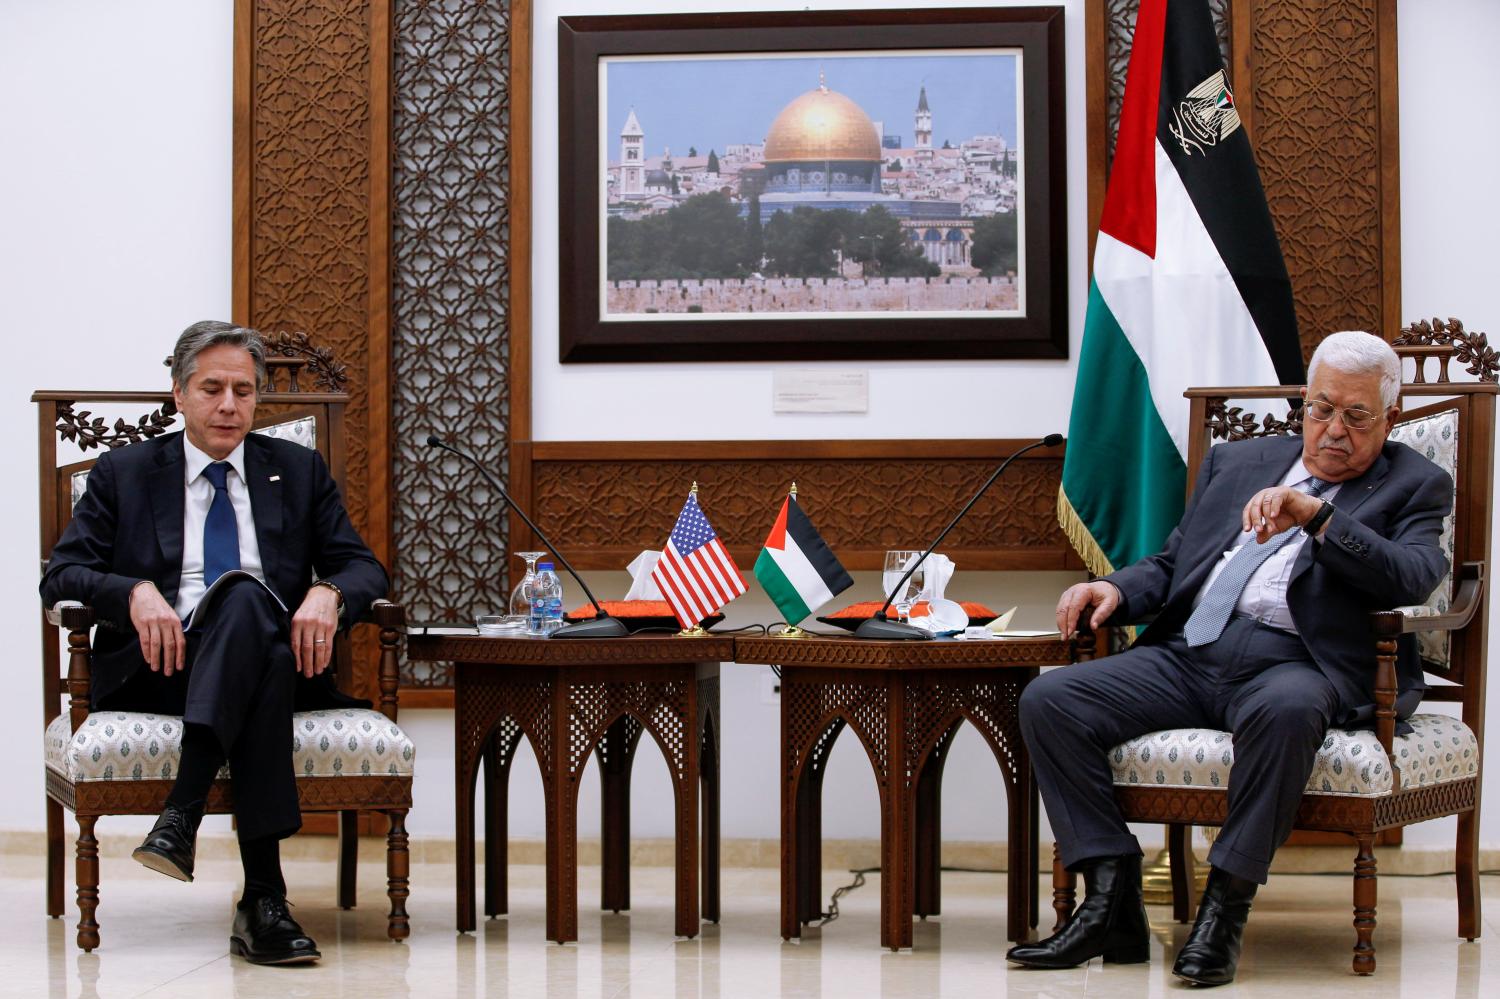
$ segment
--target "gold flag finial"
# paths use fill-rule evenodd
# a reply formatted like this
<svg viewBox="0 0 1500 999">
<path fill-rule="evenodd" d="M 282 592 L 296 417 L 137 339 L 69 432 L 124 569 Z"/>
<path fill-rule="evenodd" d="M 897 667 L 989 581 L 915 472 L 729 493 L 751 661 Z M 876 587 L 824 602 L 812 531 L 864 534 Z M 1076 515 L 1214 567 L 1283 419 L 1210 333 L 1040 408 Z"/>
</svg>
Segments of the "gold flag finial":
<svg viewBox="0 0 1500 999">
<path fill-rule="evenodd" d="M 798 489 L 795 481 L 793 481 L 789 490 L 789 494 L 792 499 L 796 499 L 798 493 Z"/>
<path fill-rule="evenodd" d="M 690 496 L 696 496 L 699 489 L 698 484 L 696 480 L 694 480 L 691 487 L 690 492 Z"/>
</svg>

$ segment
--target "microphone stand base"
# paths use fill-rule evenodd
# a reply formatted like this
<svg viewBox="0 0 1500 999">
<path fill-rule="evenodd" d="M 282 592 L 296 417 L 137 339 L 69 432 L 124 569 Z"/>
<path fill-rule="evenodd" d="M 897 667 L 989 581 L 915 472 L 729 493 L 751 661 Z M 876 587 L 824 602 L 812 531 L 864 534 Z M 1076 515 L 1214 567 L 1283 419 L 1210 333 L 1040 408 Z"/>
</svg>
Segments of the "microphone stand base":
<svg viewBox="0 0 1500 999">
<path fill-rule="evenodd" d="M 612 617 L 595 617 L 595 618 L 567 624 L 547 636 L 552 639 L 626 638 L 630 632 L 622 620 Z"/>
<path fill-rule="evenodd" d="M 854 637 L 872 640 L 930 640 L 934 637 L 929 632 L 905 623 L 878 618 L 870 618 L 861 623 L 854 633 Z"/>
</svg>

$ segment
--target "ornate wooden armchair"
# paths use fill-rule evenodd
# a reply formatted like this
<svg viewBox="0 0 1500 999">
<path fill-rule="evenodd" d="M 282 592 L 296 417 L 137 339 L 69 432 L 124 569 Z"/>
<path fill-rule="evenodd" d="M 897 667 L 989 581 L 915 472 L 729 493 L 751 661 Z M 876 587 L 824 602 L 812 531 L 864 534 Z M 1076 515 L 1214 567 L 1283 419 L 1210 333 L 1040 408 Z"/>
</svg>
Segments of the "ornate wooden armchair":
<svg viewBox="0 0 1500 999">
<path fill-rule="evenodd" d="M 1459 935 L 1473 941 L 1479 934 L 1478 830 L 1485 703 L 1487 615 L 1484 607 L 1490 549 L 1497 358 L 1483 334 L 1465 332 L 1460 322 L 1451 319 L 1404 328 L 1393 344 L 1399 355 L 1414 362 L 1413 378 L 1401 387 L 1403 414 L 1392 435 L 1449 470 L 1455 481 L 1455 505 L 1442 534 L 1451 562 L 1450 574 L 1423 606 L 1387 609 L 1370 615 L 1371 659 L 1377 706 L 1374 732 L 1330 729 L 1304 792 L 1295 828 L 1349 834 L 1357 845 L 1353 871 L 1354 972 L 1367 975 L 1375 970 L 1376 881 L 1375 838 L 1380 832 L 1439 817 L 1458 815 L 1456 854 Z M 1192 825 L 1218 826 L 1225 817 L 1234 748 L 1229 733 L 1199 729 L 1154 732 L 1115 747 L 1110 756 L 1117 799 L 1128 822 L 1168 823 L 1175 918 L 1184 922 L 1190 914 L 1190 834 Z M 1295 387 L 1191 389 L 1189 483 L 1212 443 L 1302 431 L 1300 410 L 1281 420 L 1229 406 L 1230 400 L 1283 400 L 1297 394 Z M 1396 735 L 1396 640 L 1414 633 L 1431 686 L 1423 701 L 1459 704 L 1460 716 L 1420 710 L 1410 718 L 1411 734 Z M 1060 926 L 1074 907 L 1075 878 L 1054 860 L 1054 906 Z M 1477 380 L 1457 383 L 1448 380 L 1453 359 Z M 1436 361 L 1436 382 L 1426 381 L 1428 360 Z"/>
<path fill-rule="evenodd" d="M 102 815 L 159 813 L 177 770 L 182 721 L 176 717 L 117 711 L 90 712 L 90 630 L 96 621 L 91 607 L 66 601 L 43 612 L 43 705 L 47 831 L 47 913 L 58 918 L 64 913 L 64 808 L 74 811 L 80 831 L 76 842 L 77 944 L 87 952 L 98 946 L 99 863 L 95 824 Z M 387 863 L 390 939 L 407 937 L 408 850 L 404 819 L 410 807 L 414 749 L 397 722 L 397 657 L 405 620 L 401 606 L 380 600 L 371 612 L 379 628 L 378 710 L 347 709 L 305 712 L 295 714 L 292 735 L 302 812 L 338 812 L 340 836 L 337 902 L 344 909 L 354 906 L 359 812 L 376 810 L 388 816 Z M 92 459 L 58 465 L 58 440 L 73 441 L 81 451 L 121 447 L 171 431 L 177 414 L 170 393 L 41 391 L 31 397 L 38 406 L 40 454 L 40 551 L 43 568 L 85 488 Z M 326 352 L 310 346 L 305 334 L 274 334 L 267 337 L 269 376 L 257 411 L 256 432 L 291 439 L 320 451 L 341 488 L 344 484 L 344 371 Z M 103 405 L 144 405 L 157 407 L 133 423 L 120 419 L 111 426 L 89 411 Z M 226 766 L 210 791 L 207 812 L 231 812 L 233 786 Z M 334 667 L 339 684 L 346 690 L 351 672 L 348 636 L 342 633 L 336 643 Z M 67 636 L 67 674 L 60 674 L 59 626 Z M 303 391 L 300 380 L 313 380 L 315 390 Z"/>
</svg>

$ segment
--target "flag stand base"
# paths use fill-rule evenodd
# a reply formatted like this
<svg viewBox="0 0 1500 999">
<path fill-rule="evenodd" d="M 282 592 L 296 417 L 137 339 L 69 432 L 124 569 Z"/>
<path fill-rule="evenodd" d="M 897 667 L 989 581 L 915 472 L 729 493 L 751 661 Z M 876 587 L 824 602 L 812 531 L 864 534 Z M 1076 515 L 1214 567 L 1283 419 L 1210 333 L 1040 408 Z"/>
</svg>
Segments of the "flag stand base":
<svg viewBox="0 0 1500 999">
<path fill-rule="evenodd" d="M 708 632 L 700 625 L 696 625 L 690 628 L 684 628 L 672 637 L 690 638 L 707 636 Z"/>
<path fill-rule="evenodd" d="M 788 624 L 784 625 L 783 629 L 775 634 L 774 637 L 786 639 L 803 639 L 811 637 L 809 633 L 797 626 Z"/>
</svg>

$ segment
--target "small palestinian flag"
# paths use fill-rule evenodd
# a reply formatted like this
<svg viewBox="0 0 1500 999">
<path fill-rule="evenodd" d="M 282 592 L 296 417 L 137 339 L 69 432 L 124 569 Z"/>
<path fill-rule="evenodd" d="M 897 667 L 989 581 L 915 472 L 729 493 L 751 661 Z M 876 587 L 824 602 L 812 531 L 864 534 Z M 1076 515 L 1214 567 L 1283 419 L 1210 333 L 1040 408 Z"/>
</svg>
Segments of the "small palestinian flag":
<svg viewBox="0 0 1500 999">
<path fill-rule="evenodd" d="M 852 579 L 800 508 L 793 492 L 786 500 L 754 565 L 753 574 L 789 625 L 795 625 L 852 585 Z"/>
</svg>

